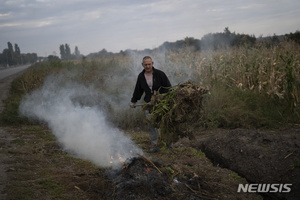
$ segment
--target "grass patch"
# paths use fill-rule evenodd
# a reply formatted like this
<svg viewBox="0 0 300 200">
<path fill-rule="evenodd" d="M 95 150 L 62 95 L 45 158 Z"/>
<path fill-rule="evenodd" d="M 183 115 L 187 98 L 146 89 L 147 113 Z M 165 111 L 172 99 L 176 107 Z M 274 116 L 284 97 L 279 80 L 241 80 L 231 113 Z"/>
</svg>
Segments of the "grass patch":
<svg viewBox="0 0 300 200">
<path fill-rule="evenodd" d="M 278 128 L 284 126 L 284 123 L 287 126 L 289 122 L 297 123 L 298 117 L 286 112 L 286 103 L 276 97 L 272 98 L 269 97 L 265 94 L 261 94 L 247 90 L 241 90 L 237 88 L 232 88 L 221 85 L 215 85 L 211 90 L 210 94 L 205 96 L 204 101 L 206 126 L 209 127 L 238 128 Z"/>
<path fill-rule="evenodd" d="M 235 172 L 231 172 L 229 175 L 229 179 L 230 178 L 237 181 L 237 182 L 242 183 L 247 183 L 246 179 L 241 177 L 236 173 Z"/>
<path fill-rule="evenodd" d="M 15 183 L 10 183 L 8 189 L 5 191 L 9 194 L 13 194 L 14 195 L 8 195 L 13 198 L 10 199 L 21 200 L 28 200 L 37 199 L 41 197 L 35 194 L 35 188 L 34 188 L 32 183 L 14 182 Z"/>
<path fill-rule="evenodd" d="M 11 85 L 8 98 L 4 102 L 5 107 L 3 111 L 0 116 L 0 125 L 17 125 L 28 124 L 30 123 L 27 118 L 19 115 L 19 107 L 22 97 L 35 89 L 39 88 L 42 84 L 46 76 L 52 73 L 59 73 L 61 66 L 62 66 L 60 62 L 46 62 L 44 63 L 39 63 L 35 64 L 30 67 L 21 75 L 14 80 Z"/>
<path fill-rule="evenodd" d="M 50 195 L 55 198 L 62 198 L 65 191 L 64 185 L 60 182 L 51 178 L 47 178 L 45 179 L 44 179 L 37 181 L 37 187 L 39 187 L 43 190 Z"/>
<path fill-rule="evenodd" d="M 14 139 L 12 142 L 12 143 L 20 145 L 25 145 L 25 141 L 22 139 Z"/>
</svg>

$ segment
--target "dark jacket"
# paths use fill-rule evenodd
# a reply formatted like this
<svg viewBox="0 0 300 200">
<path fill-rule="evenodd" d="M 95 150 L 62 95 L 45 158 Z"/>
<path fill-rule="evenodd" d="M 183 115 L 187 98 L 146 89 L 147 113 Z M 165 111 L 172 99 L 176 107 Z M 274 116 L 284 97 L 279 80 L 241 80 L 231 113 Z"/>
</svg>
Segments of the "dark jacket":
<svg viewBox="0 0 300 200">
<path fill-rule="evenodd" d="M 131 102 L 136 103 L 139 99 L 140 101 L 141 97 L 145 91 L 145 94 L 144 101 L 148 103 L 151 99 L 151 97 L 154 91 L 159 91 L 160 94 L 168 92 L 168 88 L 160 88 L 163 87 L 171 87 L 170 81 L 164 72 L 153 67 L 153 81 L 152 92 L 148 85 L 146 81 L 145 74 L 144 76 L 145 70 L 142 71 L 138 76 L 134 92 L 132 97 Z"/>
</svg>

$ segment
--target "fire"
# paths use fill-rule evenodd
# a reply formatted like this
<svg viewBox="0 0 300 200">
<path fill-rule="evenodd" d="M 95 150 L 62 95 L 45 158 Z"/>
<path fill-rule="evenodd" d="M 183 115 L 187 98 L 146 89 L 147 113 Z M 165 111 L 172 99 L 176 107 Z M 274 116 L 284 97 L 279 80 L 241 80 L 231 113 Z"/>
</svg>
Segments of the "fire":
<svg viewBox="0 0 300 200">
<path fill-rule="evenodd" d="M 150 171 L 150 169 L 146 163 L 145 165 L 147 173 L 151 172 Z"/>
<path fill-rule="evenodd" d="M 126 168 L 124 166 L 124 162 L 125 162 L 124 158 L 122 158 L 119 154 L 118 157 L 119 163 L 120 161 L 123 165 L 123 168 Z M 114 160 L 114 158 L 111 154 L 110 158 L 111 158 L 110 164 L 112 164 L 117 161 Z"/>
<path fill-rule="evenodd" d="M 120 155 L 119 159 L 121 163 L 124 163 L 124 161 L 122 157 Z"/>
</svg>

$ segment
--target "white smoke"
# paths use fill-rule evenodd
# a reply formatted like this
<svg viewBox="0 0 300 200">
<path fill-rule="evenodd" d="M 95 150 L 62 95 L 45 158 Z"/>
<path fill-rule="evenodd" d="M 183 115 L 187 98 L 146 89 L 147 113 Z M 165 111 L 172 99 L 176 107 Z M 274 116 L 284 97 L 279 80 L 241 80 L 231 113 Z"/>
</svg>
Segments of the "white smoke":
<svg viewBox="0 0 300 200">
<path fill-rule="evenodd" d="M 135 153 L 143 154 L 142 150 L 135 145 L 133 141 L 120 130 L 115 128 L 106 121 L 105 115 L 97 105 L 97 101 L 101 102 L 101 94 L 92 86 L 87 87 L 78 83 L 65 81 L 62 77 L 49 76 L 46 80 L 41 88 L 26 96 L 22 101 L 20 107 L 20 113 L 25 116 L 31 119 L 46 122 L 55 135 L 62 146 L 68 153 L 77 155 L 81 158 L 86 159 L 101 167 L 111 167 L 115 168 L 121 165 L 119 158 L 121 156 L 123 161 L 137 155 Z M 87 105 L 83 102 L 89 102 Z M 115 158 L 111 164 L 112 158 Z"/>
</svg>

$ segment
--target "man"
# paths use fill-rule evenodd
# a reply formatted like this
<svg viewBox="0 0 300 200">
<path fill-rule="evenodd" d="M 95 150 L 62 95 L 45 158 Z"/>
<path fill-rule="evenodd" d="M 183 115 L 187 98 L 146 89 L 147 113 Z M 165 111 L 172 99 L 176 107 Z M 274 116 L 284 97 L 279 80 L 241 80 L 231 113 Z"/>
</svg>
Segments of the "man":
<svg viewBox="0 0 300 200">
<path fill-rule="evenodd" d="M 135 105 L 138 100 L 140 100 L 145 91 L 145 95 L 144 100 L 146 103 L 150 102 L 151 98 L 154 93 L 154 91 L 158 91 L 160 94 L 168 92 L 168 88 L 171 87 L 170 81 L 164 72 L 153 67 L 154 62 L 153 62 L 151 57 L 149 56 L 145 56 L 142 61 L 142 65 L 144 69 L 138 76 L 136 84 L 133 95 L 131 99 L 130 107 L 135 108 Z M 151 144 L 153 145 L 153 149 L 150 149 L 148 152 L 152 153 L 160 151 L 158 147 L 157 148 L 158 136 L 158 129 L 154 128 L 150 123 L 148 126 L 148 128 Z M 148 111 L 145 111 L 146 117 L 148 119 L 150 119 L 150 111 L 146 110 Z"/>
</svg>

